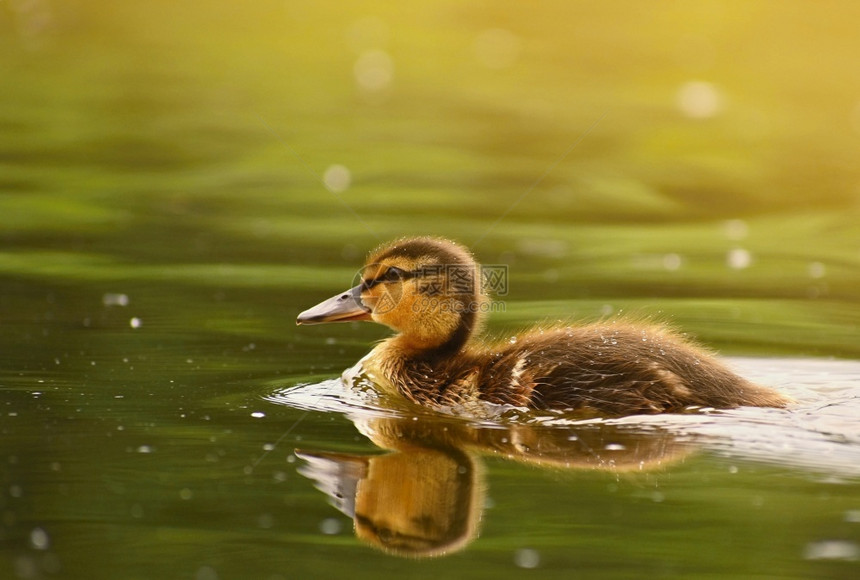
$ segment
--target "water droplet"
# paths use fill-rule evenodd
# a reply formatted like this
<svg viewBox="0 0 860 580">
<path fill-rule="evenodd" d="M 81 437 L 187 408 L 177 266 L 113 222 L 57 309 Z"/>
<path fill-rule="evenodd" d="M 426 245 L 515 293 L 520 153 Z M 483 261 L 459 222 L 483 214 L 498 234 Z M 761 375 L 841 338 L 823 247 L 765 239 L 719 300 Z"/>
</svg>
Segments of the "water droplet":
<svg viewBox="0 0 860 580">
<path fill-rule="evenodd" d="M 371 49 L 363 52 L 356 61 L 353 70 L 355 80 L 360 89 L 368 93 L 377 93 L 389 88 L 393 81 L 394 73 L 394 64 L 392 58 L 386 51 L 379 49 Z"/>
<path fill-rule="evenodd" d="M 808 560 L 838 560 L 855 561 L 860 559 L 860 547 L 856 543 L 844 540 L 826 540 L 807 544 L 804 551 L 804 558 Z"/>
<path fill-rule="evenodd" d="M 748 250 L 741 248 L 734 248 L 727 253 L 726 260 L 727 265 L 731 268 L 737 270 L 748 268 L 752 262 L 752 255 Z"/>
<path fill-rule="evenodd" d="M 38 550 L 45 550 L 49 548 L 50 544 L 50 537 L 44 529 L 40 527 L 36 527 L 31 531 L 29 539 L 32 547 Z"/>
<path fill-rule="evenodd" d="M 675 253 L 670 253 L 663 256 L 662 262 L 664 269 L 671 271 L 675 271 L 681 268 L 682 263 L 682 259 L 680 255 Z"/>
<path fill-rule="evenodd" d="M 326 518 L 320 522 L 320 526 L 319 527 L 321 532 L 326 535 L 336 535 L 341 531 L 342 527 L 340 520 L 333 518 Z"/>
<path fill-rule="evenodd" d="M 202 566 L 197 569 L 195 573 L 194 580 L 219 580 L 218 574 L 215 569 L 209 566 Z"/>
<path fill-rule="evenodd" d="M 15 560 L 14 565 L 15 573 L 18 578 L 37 578 L 40 574 L 39 567 L 35 559 L 23 554 Z"/>
<path fill-rule="evenodd" d="M 722 108 L 722 98 L 719 91 L 712 83 L 701 81 L 691 81 L 682 85 L 679 90 L 677 96 L 677 105 L 682 114 L 690 118 L 699 119 L 711 118 L 720 112 Z"/>
<path fill-rule="evenodd" d="M 536 568 L 540 563 L 540 555 L 536 550 L 528 548 L 524 548 L 516 551 L 514 557 L 515 564 L 519 567 L 529 569 Z"/>
<path fill-rule="evenodd" d="M 105 306 L 119 306 L 126 307 L 129 303 L 129 298 L 126 294 L 118 293 L 105 293 L 102 298 L 102 301 Z"/>
<path fill-rule="evenodd" d="M 141 327 L 142 323 L 141 319 L 137 317 L 132 317 L 129 322 L 129 324 L 132 328 L 136 329 Z"/>
<path fill-rule="evenodd" d="M 327 189 L 335 193 L 340 193 L 346 191 L 349 187 L 351 183 L 351 173 L 349 169 L 342 165 L 335 164 L 328 167 L 323 174 L 323 182 Z"/>
<path fill-rule="evenodd" d="M 268 513 L 262 514 L 257 518 L 257 524 L 259 528 L 266 529 L 271 529 L 274 525 L 274 519 L 273 515 Z"/>
<path fill-rule="evenodd" d="M 824 264 L 820 262 L 811 262 L 808 267 L 808 273 L 811 278 L 818 279 L 824 277 L 826 273 L 826 269 Z"/>
</svg>

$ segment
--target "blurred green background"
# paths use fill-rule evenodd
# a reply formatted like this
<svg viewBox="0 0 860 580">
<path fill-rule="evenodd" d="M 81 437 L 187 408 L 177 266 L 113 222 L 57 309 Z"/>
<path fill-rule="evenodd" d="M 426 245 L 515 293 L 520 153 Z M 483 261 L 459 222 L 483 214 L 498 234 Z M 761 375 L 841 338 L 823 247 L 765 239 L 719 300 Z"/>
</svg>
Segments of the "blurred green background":
<svg viewBox="0 0 860 580">
<path fill-rule="evenodd" d="M 480 261 L 509 265 L 509 293 L 489 329 L 496 334 L 537 320 L 593 319 L 621 311 L 668 321 L 726 353 L 859 358 L 860 306 L 860 5 L 854 2 L 462 2 L 439 0 L 421 3 L 276 1 L 140 2 L 9 0 L 0 2 L 0 452 L 2 575 L 84 577 L 293 577 L 293 573 L 350 574 L 380 566 L 430 577 L 468 568 L 475 577 L 505 574 L 524 508 L 556 523 L 525 533 L 563 551 L 573 531 L 556 520 L 559 496 L 571 483 L 497 463 L 495 484 L 509 500 L 475 552 L 415 569 L 360 548 L 348 534 L 321 537 L 315 525 L 331 511 L 292 466 L 246 471 L 264 448 L 302 417 L 287 439 L 348 450 L 371 448 L 344 418 L 265 407 L 261 397 L 275 387 L 337 375 L 388 331 L 366 325 L 295 329 L 295 314 L 348 285 L 368 250 L 391 237 L 418 234 L 446 235 L 472 247 Z M 813 569 L 798 563 L 794 536 L 825 527 L 811 504 L 793 515 L 798 527 L 775 541 L 779 509 L 759 539 L 725 541 L 717 554 L 730 556 L 736 541 L 775 556 L 764 563 L 736 560 L 734 567 L 695 558 L 709 536 L 647 538 L 611 527 L 577 558 L 595 557 L 593 573 L 618 578 L 643 568 L 656 575 L 750 573 L 844 577 L 845 567 Z M 793 472 L 782 490 L 773 490 L 768 470 L 715 486 L 713 504 L 701 507 L 698 487 L 724 474 L 724 465 L 713 459 L 686 464 L 676 482 L 689 513 L 744 515 L 746 492 L 799 506 L 821 490 Z M 582 509 L 607 502 L 601 476 L 591 474 L 583 484 Z M 628 553 L 623 567 L 610 567 L 617 542 L 645 542 L 642 554 Z M 258 516 L 285 509 L 279 534 L 276 540 Z M 856 508 L 856 487 L 844 487 L 839 509 Z M 289 569 L 262 571 L 280 549 Z M 557 574 L 566 574 L 571 564 L 559 555 Z M 742 531 L 741 518 L 718 529 Z M 647 509 L 629 521 L 651 522 Z M 283 463 L 286 442 L 273 453 Z"/>
<path fill-rule="evenodd" d="M 646 298 L 645 308 L 675 298 L 670 315 L 722 346 L 823 354 L 857 354 L 857 314 L 860 250 L 860 77 L 855 70 L 860 44 L 855 33 L 860 8 L 849 2 L 817 7 L 792 2 L 610 3 L 602 5 L 432 2 L 423 4 L 274 2 L 136 3 L 18 1 L 3 5 L 0 139 L 2 240 L 0 273 L 58 281 L 162 281 L 196 287 L 275 287 L 328 291 L 347 282 L 369 248 L 394 236 L 428 233 L 453 237 L 474 248 L 480 260 L 511 264 L 511 301 Z M 539 309 L 550 316 L 581 311 L 577 303 L 564 302 Z M 507 317 L 531 318 L 526 308 L 509 309 Z M 717 322 L 734 320 L 731 333 Z"/>
</svg>

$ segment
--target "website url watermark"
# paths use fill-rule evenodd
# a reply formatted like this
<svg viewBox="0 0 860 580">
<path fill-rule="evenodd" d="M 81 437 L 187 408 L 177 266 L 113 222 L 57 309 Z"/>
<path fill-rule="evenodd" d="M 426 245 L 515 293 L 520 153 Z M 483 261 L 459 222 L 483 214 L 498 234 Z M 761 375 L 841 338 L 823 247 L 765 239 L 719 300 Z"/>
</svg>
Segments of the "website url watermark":
<svg viewBox="0 0 860 580">
<path fill-rule="evenodd" d="M 458 314 L 471 313 L 487 313 L 506 312 L 506 303 L 503 301 L 494 300 L 463 302 L 447 300 L 434 297 L 425 297 L 421 299 L 413 302 L 412 307 L 413 312 L 421 312 L 429 310 L 444 312 L 453 312 Z"/>
</svg>

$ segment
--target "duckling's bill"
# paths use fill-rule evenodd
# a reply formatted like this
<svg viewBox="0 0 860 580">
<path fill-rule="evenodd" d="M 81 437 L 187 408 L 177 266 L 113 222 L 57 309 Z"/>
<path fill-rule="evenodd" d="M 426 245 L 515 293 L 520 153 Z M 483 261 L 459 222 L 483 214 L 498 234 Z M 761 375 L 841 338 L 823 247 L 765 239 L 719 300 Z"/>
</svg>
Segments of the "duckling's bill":
<svg viewBox="0 0 860 580">
<path fill-rule="evenodd" d="M 343 322 L 365 320 L 371 320 L 371 311 L 361 302 L 361 284 L 351 289 L 334 296 L 299 314 L 296 321 L 297 325 L 306 325 L 333 322 Z"/>
</svg>

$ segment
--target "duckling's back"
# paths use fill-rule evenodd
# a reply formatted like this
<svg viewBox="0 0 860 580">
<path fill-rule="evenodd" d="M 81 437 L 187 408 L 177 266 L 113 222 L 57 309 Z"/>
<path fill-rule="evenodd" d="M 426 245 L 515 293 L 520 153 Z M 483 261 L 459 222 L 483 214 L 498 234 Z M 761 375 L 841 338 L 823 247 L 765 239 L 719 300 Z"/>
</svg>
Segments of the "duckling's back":
<svg viewBox="0 0 860 580">
<path fill-rule="evenodd" d="M 735 374 L 707 352 L 662 327 L 629 325 L 617 323 L 536 331 L 518 338 L 516 342 L 492 349 L 488 364 L 483 368 L 479 385 L 482 398 L 491 402 L 543 409 L 571 409 L 603 416 L 671 412 L 694 406 L 725 408 L 744 406 L 784 406 L 789 400 L 772 390 L 755 385 Z"/>
</svg>

